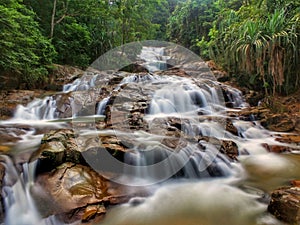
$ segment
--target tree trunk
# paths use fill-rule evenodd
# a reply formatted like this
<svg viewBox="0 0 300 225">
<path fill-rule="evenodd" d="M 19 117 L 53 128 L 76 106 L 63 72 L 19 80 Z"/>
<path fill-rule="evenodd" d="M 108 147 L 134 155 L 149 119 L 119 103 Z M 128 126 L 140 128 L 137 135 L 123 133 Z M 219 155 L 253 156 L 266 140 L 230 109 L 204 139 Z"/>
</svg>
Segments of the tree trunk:
<svg viewBox="0 0 300 225">
<path fill-rule="evenodd" d="M 53 5 L 53 7 L 51 19 L 51 25 L 50 38 L 52 38 L 54 33 L 55 19 L 56 10 L 56 6 L 57 0 L 54 0 Z"/>
</svg>

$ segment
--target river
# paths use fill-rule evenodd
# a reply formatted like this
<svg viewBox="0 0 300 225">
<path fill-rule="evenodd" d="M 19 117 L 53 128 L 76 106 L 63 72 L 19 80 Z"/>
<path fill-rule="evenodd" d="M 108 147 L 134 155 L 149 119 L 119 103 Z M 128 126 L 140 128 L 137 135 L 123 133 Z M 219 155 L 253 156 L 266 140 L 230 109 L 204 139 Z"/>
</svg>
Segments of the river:
<svg viewBox="0 0 300 225">
<path fill-rule="evenodd" d="M 185 60 L 175 61 L 179 54 L 170 55 L 170 49 L 163 47 L 152 47 L 147 45 L 142 47 L 138 56 L 143 66 L 149 70 L 147 75 L 116 73 L 122 76 L 117 85 L 99 100 L 95 93 L 99 94 L 103 85 L 108 84 L 109 76 L 105 77 L 96 72 L 90 72 L 70 84 L 66 84 L 61 92 L 43 99 L 37 99 L 25 106 L 18 106 L 12 119 L 1 122 L 1 126 L 16 127 L 24 132 L 18 141 L 7 145 L 11 150 L 1 156 L 6 172 L 2 194 L 4 199 L 5 217 L 2 225 L 35 225 L 39 224 L 66 225 L 56 215 L 44 216 L 42 208 L 47 208 L 47 203 L 40 203 L 33 193 L 39 192 L 35 184 L 35 173 L 36 161 L 29 163 L 30 155 L 39 148 L 43 134 L 51 130 L 66 128 L 74 129 L 76 133 L 82 136 L 91 134 L 104 136 L 113 134 L 123 140 L 131 139 L 135 142 L 130 146 L 131 152 L 127 153 L 121 167 L 125 176 L 114 178 L 114 182 L 130 186 L 143 186 L 149 188 L 151 193 L 148 197 L 134 197 L 127 203 L 109 208 L 104 220 L 96 224 L 111 225 L 237 225 L 283 225 L 280 221 L 267 212 L 270 192 L 294 179 L 300 179 L 300 161 L 298 151 L 281 155 L 269 152 L 263 145 L 288 145 L 275 140 L 281 133 L 265 130 L 256 119 L 242 120 L 237 117 L 230 117 L 231 113 L 235 113 L 248 106 L 239 90 L 226 85 L 223 90 L 210 72 L 200 64 L 194 64 L 193 54 L 184 53 Z M 139 87 L 144 95 L 150 97 L 143 119 L 148 125 L 148 130 L 132 130 L 126 122 L 120 126 L 117 113 L 135 105 L 141 100 L 136 101 L 133 87 Z M 185 144 L 175 146 L 172 151 L 162 144 L 171 128 L 167 127 L 163 131 L 161 125 L 168 118 L 179 119 L 181 133 L 176 138 Z M 220 153 L 218 147 L 212 144 L 215 140 L 234 142 L 238 150 L 238 158 L 233 160 Z M 111 113 L 111 121 L 119 124 L 105 129 L 100 129 L 95 125 L 96 121 L 107 117 L 107 107 L 111 101 L 111 95 L 115 95 Z M 162 75 L 158 73 L 168 68 L 167 62 L 171 62 L 187 72 L 187 76 Z M 94 96 L 90 104 L 92 112 L 86 108 L 77 109 L 77 102 L 88 101 L 90 96 Z M 227 130 L 226 124 L 229 119 L 235 128 L 236 134 Z M 92 159 L 85 159 L 97 171 L 104 170 L 94 165 Z M 60 102 L 63 97 L 70 103 L 61 106 Z M 82 123 L 89 123 L 89 129 L 82 127 Z M 109 167 L 118 167 L 113 160 Z M 197 137 L 197 140 L 189 141 L 188 137 Z M 81 224 L 81 221 L 76 221 L 71 224 Z M 209 137 L 209 141 L 200 137 Z M 230 101 L 230 108 L 226 105 Z"/>
</svg>

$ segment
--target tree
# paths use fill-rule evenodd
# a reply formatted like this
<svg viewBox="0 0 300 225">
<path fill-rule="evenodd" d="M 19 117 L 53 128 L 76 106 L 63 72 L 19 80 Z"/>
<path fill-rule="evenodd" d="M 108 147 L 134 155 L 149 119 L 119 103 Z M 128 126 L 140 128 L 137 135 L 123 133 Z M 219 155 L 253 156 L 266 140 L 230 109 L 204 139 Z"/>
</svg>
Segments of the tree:
<svg viewBox="0 0 300 225">
<path fill-rule="evenodd" d="M 30 85 L 39 80 L 42 80 L 46 78 L 47 72 L 46 66 L 51 64 L 56 53 L 51 43 L 41 34 L 38 24 L 34 20 L 35 14 L 31 11 L 15 0 L 7 0 L 0 4 L 0 60 L 0 66 L 2 73 L 12 73 L 18 75 L 20 80 Z"/>
<path fill-rule="evenodd" d="M 222 10 L 219 17 L 215 22 L 214 28 L 210 31 L 217 31 L 211 41 L 210 46 L 213 46 L 212 52 L 211 56 L 228 69 L 229 73 L 234 74 L 245 84 L 253 88 L 260 88 L 265 90 L 266 95 L 278 93 L 289 93 L 297 89 L 299 84 L 300 72 L 296 69 L 299 64 L 299 33 L 300 25 L 299 2 L 297 6 L 289 0 L 279 0 L 275 2 L 275 8 L 269 7 L 270 1 L 255 1 L 243 5 L 237 10 L 227 8 Z"/>
<path fill-rule="evenodd" d="M 58 53 L 56 63 L 76 65 L 84 67 L 93 61 L 102 54 L 112 48 L 129 42 L 154 38 L 159 27 L 154 18 L 155 13 L 161 10 L 160 6 L 165 7 L 163 3 L 166 0 L 88 0 L 84 1 L 78 0 L 25 0 L 27 7 L 32 8 L 37 14 L 45 35 L 49 36 Z"/>
<path fill-rule="evenodd" d="M 176 43 L 180 44 L 190 49 L 204 57 L 207 58 L 208 54 L 204 54 L 204 49 L 199 49 L 199 41 L 208 41 L 209 37 L 208 35 L 211 28 L 212 28 L 212 24 L 215 19 L 217 12 L 218 12 L 214 5 L 214 0 L 186 0 L 188 1 L 181 2 L 177 5 L 169 20 L 168 31 L 168 38 L 172 41 Z"/>
</svg>

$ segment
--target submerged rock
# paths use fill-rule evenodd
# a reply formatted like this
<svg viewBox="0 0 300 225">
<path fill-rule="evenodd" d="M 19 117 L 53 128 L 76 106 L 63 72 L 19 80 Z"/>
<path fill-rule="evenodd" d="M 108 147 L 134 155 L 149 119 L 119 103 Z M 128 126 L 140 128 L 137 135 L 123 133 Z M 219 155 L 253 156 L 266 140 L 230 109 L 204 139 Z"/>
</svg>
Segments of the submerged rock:
<svg viewBox="0 0 300 225">
<path fill-rule="evenodd" d="M 300 187 L 299 185 L 297 186 L 287 187 L 283 187 L 276 190 L 272 192 L 271 196 L 271 200 L 268 207 L 268 211 L 274 215 L 279 219 L 283 221 L 287 222 L 291 224 L 300 224 Z"/>
</svg>

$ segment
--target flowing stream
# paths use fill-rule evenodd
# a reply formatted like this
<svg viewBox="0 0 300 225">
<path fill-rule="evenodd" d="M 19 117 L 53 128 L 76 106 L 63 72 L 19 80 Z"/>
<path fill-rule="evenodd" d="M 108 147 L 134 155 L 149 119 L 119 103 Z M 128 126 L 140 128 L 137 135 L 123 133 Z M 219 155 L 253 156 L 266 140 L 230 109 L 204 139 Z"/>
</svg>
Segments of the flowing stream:
<svg viewBox="0 0 300 225">
<path fill-rule="evenodd" d="M 233 107 L 229 108 L 225 106 L 223 94 L 220 90 L 218 82 L 204 78 L 194 79 L 169 75 L 158 75 L 154 72 L 166 69 L 169 56 L 165 56 L 164 47 L 143 47 L 139 56 L 144 61 L 143 65 L 151 72 L 147 75 L 134 74 L 123 77 L 110 93 L 98 102 L 89 116 L 100 117 L 106 115 L 106 106 L 109 104 L 112 92 L 125 91 L 124 86 L 128 89 L 135 84 L 142 84 L 145 89 L 156 87 L 152 94 L 152 98 L 144 118 L 148 123 L 150 132 L 139 131 L 128 133 L 116 130 L 105 130 L 95 131 L 104 135 L 112 132 L 121 137 L 135 139 L 134 153 L 128 153 L 125 159 L 128 164 L 138 165 L 133 171 L 123 171 L 137 177 L 157 181 L 153 188 L 153 195 L 146 198 L 139 197 L 131 199 L 128 203 L 112 208 L 108 213 L 104 221 L 98 224 L 111 225 L 201 225 L 281 225 L 282 223 L 266 212 L 269 191 L 275 188 L 285 184 L 292 179 L 300 178 L 300 162 L 297 154 L 276 155 L 267 151 L 262 145 L 285 145 L 275 140 L 278 133 L 267 131 L 256 121 L 248 121 L 236 119 L 232 119 L 232 124 L 237 130 L 237 134 L 233 134 L 225 129 L 228 111 L 237 111 L 248 105 L 244 101 L 241 93 L 237 89 L 227 86 L 225 95 Z M 72 84 L 65 85 L 61 93 L 41 99 L 36 99 L 26 106 L 18 106 L 14 118 L 7 121 L 2 121 L 0 125 L 21 127 L 25 124 L 31 126 L 20 136 L 22 140 L 10 145 L 12 158 L 3 154 L 0 159 L 6 168 L 6 173 L 2 192 L 5 206 L 4 225 L 65 225 L 54 215 L 42 219 L 40 212 L 41 206 L 33 196 L 35 163 L 28 164 L 23 158 L 28 159 L 28 155 L 37 149 L 43 133 L 38 131 L 70 127 L 70 120 L 84 118 L 76 108 L 77 98 L 70 94 L 83 92 L 94 88 L 97 93 L 97 85 L 104 80 L 98 73 L 75 80 Z M 238 162 L 230 160 L 220 153 L 216 146 L 201 140 L 195 143 L 190 143 L 180 148 L 179 154 L 170 154 L 169 150 L 161 147 L 162 135 L 154 129 L 159 121 L 168 117 L 179 118 L 181 127 L 185 134 L 191 136 L 202 136 L 235 142 L 239 152 Z M 158 172 L 156 167 L 152 172 L 149 166 L 158 164 L 163 159 L 167 159 Z M 58 100 L 63 96 L 70 102 L 61 107 Z M 72 112 L 62 117 L 63 112 L 68 112 L 68 106 Z M 172 179 L 162 179 L 165 177 L 173 177 L 169 174 L 175 175 Z M 122 105 L 126 107 L 126 102 Z"/>
</svg>

